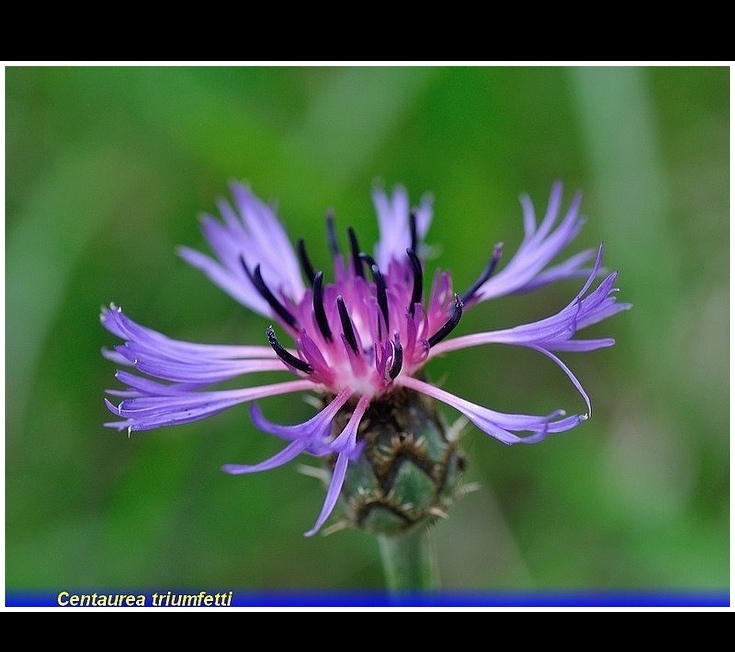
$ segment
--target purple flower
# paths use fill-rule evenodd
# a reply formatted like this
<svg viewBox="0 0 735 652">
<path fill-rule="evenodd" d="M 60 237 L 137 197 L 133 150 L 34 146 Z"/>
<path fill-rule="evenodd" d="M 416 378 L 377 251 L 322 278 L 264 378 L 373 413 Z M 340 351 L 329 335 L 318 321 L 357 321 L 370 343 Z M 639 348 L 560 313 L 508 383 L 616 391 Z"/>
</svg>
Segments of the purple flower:
<svg viewBox="0 0 735 652">
<path fill-rule="evenodd" d="M 115 304 L 101 311 L 102 325 L 124 342 L 102 353 L 108 358 L 135 371 L 118 370 L 117 378 L 127 387 L 107 392 L 122 399 L 117 405 L 106 399 L 107 406 L 119 419 L 104 425 L 133 432 L 198 421 L 236 405 L 275 395 L 312 391 L 322 399 L 323 408 L 308 421 L 295 425 L 278 425 L 267 420 L 256 403 L 251 403 L 251 417 L 257 427 L 284 440 L 286 446 L 273 457 L 253 465 L 228 464 L 222 468 L 231 475 L 274 469 L 304 453 L 330 460 L 332 473 L 323 507 L 308 537 L 319 530 L 333 511 L 342 490 L 349 467 L 361 458 L 366 440 L 359 427 L 371 405 L 386 401 L 399 392 L 417 393 L 453 407 L 484 432 L 507 444 L 538 442 L 551 433 L 567 431 L 586 419 L 591 411 L 590 401 L 580 382 L 556 353 L 592 350 L 613 345 L 612 338 L 580 339 L 579 331 L 630 307 L 615 300 L 615 273 L 601 275 L 602 248 L 580 252 L 557 264 L 552 262 L 577 235 L 584 221 L 579 214 L 580 195 L 576 195 L 561 219 L 562 185 L 555 183 L 541 224 L 528 197 L 522 197 L 525 237 L 507 264 L 500 268 L 501 244 L 493 248 L 487 265 L 474 284 L 461 295 L 454 292 L 449 272 L 436 271 L 427 297 L 424 292 L 426 237 L 432 217 L 432 202 L 427 196 L 412 210 L 405 189 L 398 187 L 391 196 L 379 189 L 372 193 L 381 236 L 371 255 L 360 246 L 355 232 L 348 228 L 349 251 L 340 250 L 333 215 L 326 216 L 326 231 L 334 266 L 331 281 L 311 265 L 303 240 L 294 249 L 272 208 L 255 197 L 248 188 L 235 182 L 232 186 L 234 205 L 222 200 L 219 204 L 221 219 L 206 215 L 201 228 L 215 256 L 182 247 L 180 255 L 243 305 L 267 319 L 266 345 L 246 346 L 199 344 L 175 340 L 135 323 Z M 469 402 L 426 381 L 422 370 L 435 357 L 454 350 L 489 344 L 504 344 L 531 348 L 552 359 L 582 395 L 586 411 L 568 417 L 561 409 L 545 415 L 506 414 Z M 465 310 L 490 298 L 533 290 L 570 277 L 584 279 L 582 287 L 562 310 L 544 319 L 503 330 L 452 336 Z M 218 383 L 248 374 L 281 370 L 291 376 L 282 382 L 239 389 L 216 389 Z"/>
</svg>

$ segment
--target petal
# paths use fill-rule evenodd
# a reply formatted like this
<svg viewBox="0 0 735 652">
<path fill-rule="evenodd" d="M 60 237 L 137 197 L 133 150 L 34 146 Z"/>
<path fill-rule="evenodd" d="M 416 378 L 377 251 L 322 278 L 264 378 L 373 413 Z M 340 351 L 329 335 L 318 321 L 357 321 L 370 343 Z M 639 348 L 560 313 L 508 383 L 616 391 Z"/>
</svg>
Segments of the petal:
<svg viewBox="0 0 735 652">
<path fill-rule="evenodd" d="M 591 416 L 591 405 L 589 397 L 576 377 L 571 371 L 559 358 L 549 351 L 542 347 L 534 346 L 529 347 L 532 348 L 547 356 L 561 368 L 581 395 L 587 407 L 587 414 Z"/>
<path fill-rule="evenodd" d="M 563 342 L 555 343 L 553 346 L 553 350 L 559 352 L 586 352 L 608 347 L 613 346 L 616 341 L 612 338 L 600 338 L 598 339 L 590 339 L 568 340 Z"/>
<path fill-rule="evenodd" d="M 299 342 L 302 353 L 305 359 L 312 367 L 312 378 L 315 383 L 319 382 L 327 385 L 331 385 L 334 379 L 334 371 L 332 366 L 325 360 L 319 347 L 313 339 L 308 334 L 306 330 L 302 330 Z"/>
<path fill-rule="evenodd" d="M 271 317 L 272 313 L 269 304 L 259 293 L 248 279 L 238 258 L 229 262 L 222 256 L 217 260 L 196 250 L 186 247 L 179 247 L 177 251 L 180 257 L 193 267 L 203 272 L 212 283 L 223 290 L 237 301 L 254 312 L 266 317 Z M 211 244 L 212 239 L 208 238 Z"/>
<path fill-rule="evenodd" d="M 253 403 L 250 408 L 251 420 L 261 430 L 288 440 L 299 440 L 309 442 L 326 440 L 330 435 L 332 421 L 353 393 L 351 389 L 344 389 L 323 409 L 306 422 L 294 425 L 281 425 L 268 421 L 263 415 L 257 404 Z"/>
<path fill-rule="evenodd" d="M 183 355 L 195 355 L 212 359 L 273 358 L 273 350 L 267 346 L 243 346 L 202 344 L 172 339 L 152 329 L 142 326 L 125 315 L 121 308 L 112 303 L 108 308 L 103 308 L 100 318 L 103 325 L 110 332 L 128 342 L 134 342 L 145 348 L 149 348 L 160 356 L 166 356 L 177 360 Z"/>
<path fill-rule="evenodd" d="M 576 237 L 585 221 L 578 213 L 582 195 L 578 193 L 573 199 L 565 215 L 557 226 L 553 227 L 559 215 L 561 205 L 562 185 L 556 182 L 552 189 L 544 219 L 537 230 L 534 208 L 527 196 L 522 196 L 521 200 L 524 216 L 524 239 L 516 252 L 507 265 L 484 283 L 475 294 L 476 300 L 481 301 L 513 293 L 528 291 L 559 280 L 575 277 L 587 272 L 581 268 L 589 257 L 587 252 L 575 256 L 549 270 L 545 268 Z"/>
<path fill-rule="evenodd" d="M 147 359 L 136 356 L 134 360 L 134 365 L 137 370 L 160 379 L 183 383 L 198 383 L 204 385 L 212 384 L 234 378 L 241 375 L 257 372 L 274 371 L 284 371 L 283 363 L 280 359 L 266 360 L 201 361 L 194 359 L 177 362 L 166 360 Z"/>
<path fill-rule="evenodd" d="M 561 280 L 576 278 L 587 278 L 591 268 L 583 266 L 594 257 L 596 253 L 594 249 L 588 249 L 572 256 L 563 262 L 548 268 L 541 272 L 537 275 L 523 287 L 523 292 L 529 292 Z"/>
<path fill-rule="evenodd" d="M 383 189 L 378 188 L 373 193 L 373 200 L 379 224 L 379 240 L 375 247 L 375 259 L 380 270 L 388 270 L 392 261 L 405 261 L 406 249 L 412 247 L 410 225 L 410 209 L 408 193 L 402 186 L 398 186 L 394 189 L 392 197 L 388 196 Z M 430 225 L 432 217 L 432 199 L 430 195 L 425 195 L 414 214 L 417 240 L 417 247 L 421 245 Z M 421 251 L 417 251 L 417 255 L 421 256 Z"/>
<path fill-rule="evenodd" d="M 284 370 L 283 364 L 272 348 L 263 346 L 239 346 L 200 344 L 174 340 L 155 331 L 141 326 L 127 317 L 120 308 L 113 305 L 102 313 L 102 323 L 114 334 L 125 339 L 125 343 L 115 347 L 114 351 L 103 350 L 103 356 L 118 364 L 133 366 L 139 371 L 153 377 L 184 385 L 190 388 L 201 387 L 228 380 L 244 374 Z M 180 388 L 174 393 L 180 393 Z"/>
<path fill-rule="evenodd" d="M 342 432 L 332 444 L 332 449 L 338 452 L 338 456 L 322 509 L 313 528 L 304 534 L 308 537 L 313 536 L 324 524 L 332 512 L 339 497 L 344 481 L 348 465 L 357 445 L 356 441 L 358 426 L 371 400 L 363 396 L 359 401 L 350 419 Z"/>
<path fill-rule="evenodd" d="M 172 396 L 186 394 L 201 387 L 197 384 L 176 383 L 168 384 L 160 383 L 151 379 L 145 378 L 123 370 L 119 370 L 114 374 L 118 380 L 128 386 L 128 390 L 124 392 L 117 390 L 107 390 L 107 394 L 123 396 L 125 395 L 134 396 L 149 396 L 153 395 Z"/>
<path fill-rule="evenodd" d="M 331 514 L 339 497 L 345 478 L 350 455 L 346 452 L 343 452 L 338 455 L 335 466 L 322 509 L 315 524 L 309 531 L 305 532 L 304 536 L 310 537 L 316 534 Z"/>
<path fill-rule="evenodd" d="M 545 438 L 548 433 L 554 433 L 569 430 L 585 419 L 586 415 L 578 415 L 552 421 L 557 417 L 563 415 L 563 411 L 558 411 L 545 416 L 514 414 L 507 414 L 491 410 L 465 400 L 429 384 L 412 377 L 399 377 L 396 382 L 401 385 L 427 395 L 445 403 L 458 410 L 481 430 L 507 444 L 524 443 L 535 443 Z M 534 433 L 530 436 L 522 437 L 516 435 L 513 431 Z"/>
<path fill-rule="evenodd" d="M 247 242 L 252 245 L 257 255 L 257 260 L 245 260 L 249 263 L 260 263 L 266 283 L 271 287 L 276 288 L 295 301 L 299 301 L 305 290 L 298 258 L 283 226 L 271 206 L 260 200 L 245 185 L 235 182 L 231 184 L 231 191 L 249 236 Z"/>
<path fill-rule="evenodd" d="M 308 380 L 297 380 L 282 383 L 244 389 L 200 392 L 196 391 L 182 392 L 178 394 L 163 393 L 139 396 L 125 400 L 116 406 L 105 400 L 111 412 L 125 419 L 104 425 L 132 431 L 142 431 L 156 428 L 193 422 L 211 416 L 232 406 L 265 397 L 308 390 L 313 388 L 313 384 Z"/>
<path fill-rule="evenodd" d="M 234 475 L 250 473 L 268 470 L 279 467 L 289 462 L 303 452 L 306 447 L 305 443 L 297 440 L 290 443 L 282 450 L 266 460 L 257 464 L 250 465 L 227 464 L 221 467 L 224 472 Z"/>
<path fill-rule="evenodd" d="M 363 395 L 360 398 L 347 424 L 342 432 L 335 438 L 330 447 L 335 451 L 352 450 L 355 445 L 358 426 L 370 403 L 370 398 Z"/>
<path fill-rule="evenodd" d="M 188 247 L 180 248 L 179 253 L 188 263 L 204 272 L 211 281 L 244 305 L 262 315 L 273 316 L 272 309 L 249 280 L 242 267 L 241 258 L 250 270 L 259 266 L 264 282 L 276 295 L 286 297 L 296 303 L 303 297 L 305 290 L 296 253 L 272 208 L 253 195 L 247 187 L 238 183 L 232 183 L 231 188 L 236 210 L 223 200 L 218 203 L 224 222 L 207 215 L 202 221 L 202 232 L 214 254 L 214 259 Z"/>
<path fill-rule="evenodd" d="M 609 274 L 587 297 L 583 296 L 587 291 L 596 277 L 601 264 L 602 247 L 600 247 L 596 262 L 584 285 L 571 302 L 555 315 L 533 322 L 508 329 L 473 334 L 448 339 L 438 343 L 430 351 L 430 359 L 449 351 L 487 344 L 505 344 L 521 346 L 540 347 L 549 350 L 575 350 L 574 344 L 569 345 L 576 333 L 583 328 L 601 321 L 621 311 L 629 308 L 631 304 L 616 304 L 613 285 L 616 278 L 616 273 Z M 583 345 L 578 350 L 590 350 Z M 601 345 L 605 342 L 610 340 L 600 341 Z"/>
</svg>

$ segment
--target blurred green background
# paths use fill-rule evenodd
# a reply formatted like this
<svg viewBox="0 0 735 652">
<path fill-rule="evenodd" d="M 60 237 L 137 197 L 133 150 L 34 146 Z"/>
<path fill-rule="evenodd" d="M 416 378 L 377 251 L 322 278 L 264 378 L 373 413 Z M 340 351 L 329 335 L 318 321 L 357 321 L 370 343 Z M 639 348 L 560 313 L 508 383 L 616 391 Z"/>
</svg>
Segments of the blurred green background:
<svg viewBox="0 0 735 652">
<path fill-rule="evenodd" d="M 500 590 L 728 589 L 729 583 L 729 67 L 201 67 L 6 67 L 6 523 L 6 590 L 81 588 L 381 589 L 383 580 L 377 543 L 357 530 L 304 539 L 321 508 L 325 488 L 298 470 L 300 461 L 254 476 L 229 477 L 219 470 L 222 463 L 254 463 L 278 450 L 278 441 L 252 427 L 245 405 L 199 423 L 132 436 L 105 428 L 104 388 L 115 387 L 114 366 L 99 353 L 116 342 L 98 323 L 99 306 L 114 301 L 139 322 L 176 338 L 202 342 L 265 343 L 266 320 L 245 310 L 175 255 L 179 243 L 206 250 L 196 216 L 214 208 L 232 178 L 247 181 L 261 198 L 274 200 L 292 238 L 305 237 L 316 264 L 326 264 L 323 214 L 334 207 L 340 229 L 353 225 L 366 245 L 378 234 L 369 192 L 376 180 L 406 186 L 415 202 L 428 190 L 436 200 L 429 242 L 438 246 L 437 265 L 452 271 L 459 292 L 476 279 L 496 241 L 505 242 L 506 261 L 523 236 L 519 194 L 526 191 L 543 211 L 553 180 L 565 181 L 565 206 L 579 188 L 588 222 L 569 253 L 605 242 L 605 264 L 619 271 L 620 298 L 635 306 L 594 329 L 618 340 L 611 350 L 565 356 L 593 399 L 593 418 L 577 429 L 533 446 L 507 447 L 471 428 L 463 441 L 470 461 L 466 479 L 481 486 L 457 502 L 435 530 L 442 583 L 446 589 Z M 430 377 L 461 396 L 504 411 L 583 410 L 582 403 L 559 369 L 539 354 L 510 347 L 488 347 L 448 355 L 429 366 Z M 537 293 L 484 303 L 465 315 L 458 333 L 511 326 L 556 312 L 576 293 L 579 283 L 567 282 Z M 302 399 L 292 396 L 262 401 L 266 415 L 283 423 L 304 420 L 311 410 Z"/>
</svg>

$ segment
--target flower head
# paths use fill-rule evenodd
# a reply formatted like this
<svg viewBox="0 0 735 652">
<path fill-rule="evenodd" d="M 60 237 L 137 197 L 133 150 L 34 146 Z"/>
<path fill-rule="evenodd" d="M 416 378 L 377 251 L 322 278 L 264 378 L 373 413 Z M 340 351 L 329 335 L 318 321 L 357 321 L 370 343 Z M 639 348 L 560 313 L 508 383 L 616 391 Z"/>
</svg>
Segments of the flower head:
<svg viewBox="0 0 735 652">
<path fill-rule="evenodd" d="M 591 350 L 612 345 L 613 339 L 579 339 L 578 332 L 630 306 L 615 301 L 615 273 L 601 275 L 602 249 L 584 251 L 555 264 L 555 259 L 577 235 L 584 221 L 579 214 L 579 194 L 561 217 L 562 186 L 554 185 L 544 217 L 538 224 L 531 200 L 522 196 L 525 237 L 506 265 L 500 266 L 502 245 L 494 245 L 482 274 L 463 294 L 455 293 L 449 272 L 436 271 L 425 294 L 425 240 L 432 218 L 432 202 L 427 196 L 412 210 L 405 189 L 373 192 L 381 237 L 371 253 L 361 247 L 356 232 L 347 228 L 348 248 L 340 249 L 334 216 L 326 215 L 326 234 L 334 266 L 329 277 L 313 267 L 302 239 L 293 247 L 272 208 L 239 183 L 232 183 L 233 203 L 219 202 L 220 219 L 207 215 L 201 225 L 214 257 L 183 247 L 179 254 L 240 303 L 266 319 L 264 344 L 244 346 L 201 344 L 174 340 L 136 323 L 114 304 L 102 310 L 102 325 L 124 342 L 103 354 L 123 367 L 116 376 L 127 388 L 107 392 L 122 399 L 116 404 L 106 399 L 108 407 L 119 419 L 105 425 L 130 433 L 197 421 L 239 404 L 251 402 L 251 417 L 257 428 L 283 439 L 286 446 L 273 457 L 252 465 L 228 464 L 222 468 L 231 475 L 267 470 L 285 464 L 303 453 L 326 459 L 330 477 L 325 502 L 310 535 L 322 528 L 342 494 L 350 493 L 356 521 L 363 523 L 377 503 L 407 526 L 440 511 L 451 498 L 455 479 L 462 466 L 454 441 L 436 410 L 436 400 L 456 409 L 481 430 L 507 444 L 539 442 L 549 434 L 570 430 L 590 415 L 591 403 L 580 382 L 556 353 Z M 586 410 L 568 417 L 561 409 L 545 415 L 507 414 L 474 404 L 428 382 L 423 369 L 433 358 L 454 350 L 488 344 L 504 344 L 531 348 L 554 360 L 582 395 Z M 570 277 L 584 279 L 581 288 L 562 310 L 544 319 L 502 330 L 454 336 L 464 311 L 490 298 L 533 290 Z M 311 391 L 321 398 L 323 408 L 305 423 L 284 426 L 268 421 L 255 401 L 269 396 Z M 397 459 L 410 458 L 430 476 L 434 490 L 425 506 L 414 495 L 396 506 Z M 217 384 L 243 375 L 282 370 L 291 377 L 281 382 L 238 389 L 217 389 Z M 381 484 L 375 495 L 360 482 Z M 383 518 L 371 521 L 373 529 L 385 527 Z"/>
</svg>

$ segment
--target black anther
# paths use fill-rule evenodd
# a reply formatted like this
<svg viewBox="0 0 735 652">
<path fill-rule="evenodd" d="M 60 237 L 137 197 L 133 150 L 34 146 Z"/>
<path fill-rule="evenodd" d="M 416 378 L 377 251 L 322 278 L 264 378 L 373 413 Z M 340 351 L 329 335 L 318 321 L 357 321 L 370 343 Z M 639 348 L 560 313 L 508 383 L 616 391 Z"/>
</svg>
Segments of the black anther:
<svg viewBox="0 0 735 652">
<path fill-rule="evenodd" d="M 455 294 L 455 305 L 449 318 L 442 327 L 437 330 L 432 336 L 428 338 L 428 343 L 430 347 L 434 346 L 450 334 L 449 333 L 458 325 L 462 315 L 463 303 L 461 297 L 457 294 Z"/>
<path fill-rule="evenodd" d="M 361 260 L 365 261 L 370 267 L 376 287 L 378 304 L 384 320 L 386 331 L 389 327 L 389 314 L 387 296 L 387 289 L 384 277 L 380 271 L 378 266 L 374 259 L 368 254 L 360 254 Z"/>
<path fill-rule="evenodd" d="M 364 276 L 359 246 L 356 235 L 352 227 L 348 227 L 348 236 L 350 243 L 352 257 L 354 270 L 355 275 L 364 278 Z"/>
<path fill-rule="evenodd" d="M 410 243 L 410 249 L 415 252 L 417 249 L 418 244 L 418 240 L 416 224 L 416 210 L 412 209 L 409 214 Z"/>
<path fill-rule="evenodd" d="M 359 350 L 353 326 L 346 307 L 342 296 L 340 294 L 336 300 L 341 323 L 342 327 L 343 333 L 349 345 L 352 349 L 354 353 L 358 353 Z"/>
<path fill-rule="evenodd" d="M 279 357 L 290 366 L 307 374 L 310 374 L 313 370 L 310 364 L 296 357 L 288 351 L 279 343 L 272 326 L 268 326 L 266 333 L 269 343 Z"/>
<path fill-rule="evenodd" d="M 241 263 L 248 277 L 262 297 L 265 299 L 277 315 L 294 330 L 298 330 L 298 322 L 294 316 L 273 294 L 264 282 L 260 269 L 260 264 L 256 265 L 255 269 L 251 272 L 242 256 L 240 256 Z"/>
<path fill-rule="evenodd" d="M 340 254 L 340 248 L 337 239 L 334 221 L 334 214 L 330 209 L 326 216 L 326 224 L 328 241 L 329 247 L 333 257 L 338 257 Z"/>
<path fill-rule="evenodd" d="M 297 248 L 300 262 L 304 273 L 308 280 L 310 285 L 313 285 L 315 276 L 315 271 L 306 252 L 305 243 L 303 239 L 299 239 L 297 243 Z"/>
<path fill-rule="evenodd" d="M 494 246 L 493 254 L 488 264 L 485 269 L 472 286 L 462 296 L 463 303 L 467 303 L 475 294 L 479 289 L 492 275 L 499 261 L 502 251 L 502 242 Z"/>
<path fill-rule="evenodd" d="M 393 361 L 390 368 L 389 372 L 389 376 L 392 380 L 396 378 L 400 372 L 402 367 L 403 359 L 403 349 L 399 341 L 397 335 L 394 342 L 394 350 Z"/>
<path fill-rule="evenodd" d="M 415 303 L 421 303 L 423 295 L 423 275 L 421 263 L 413 249 L 407 249 L 407 253 L 413 272 L 413 286 L 411 300 L 408 308 L 410 316 L 413 316 L 415 312 Z"/>
<path fill-rule="evenodd" d="M 314 314 L 319 330 L 328 342 L 332 342 L 332 334 L 325 311 L 323 293 L 323 272 L 319 271 L 315 276 L 313 283 L 312 293 Z"/>
</svg>

